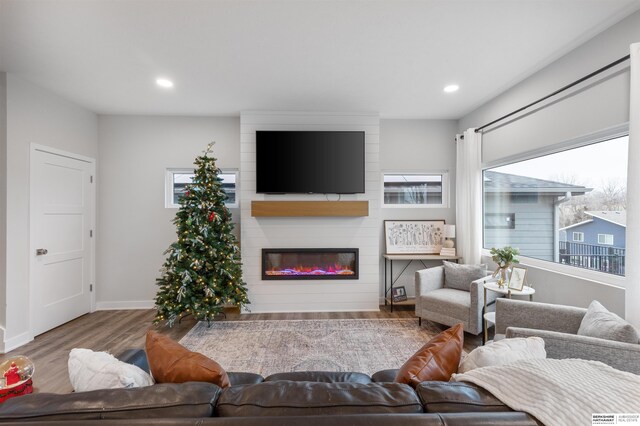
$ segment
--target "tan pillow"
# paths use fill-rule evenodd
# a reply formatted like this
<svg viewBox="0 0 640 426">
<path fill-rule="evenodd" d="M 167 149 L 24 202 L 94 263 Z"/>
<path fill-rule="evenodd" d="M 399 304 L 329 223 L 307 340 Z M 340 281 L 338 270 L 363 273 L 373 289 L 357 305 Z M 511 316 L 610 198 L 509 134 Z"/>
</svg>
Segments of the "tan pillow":
<svg viewBox="0 0 640 426">
<path fill-rule="evenodd" d="M 464 335 L 462 323 L 460 323 L 440 333 L 433 338 L 420 349 L 408 360 L 403 365 L 400 369 L 394 381 L 408 384 L 415 388 L 421 381 L 449 381 L 452 374 L 456 373 L 459 365 L 463 347 Z"/>
<path fill-rule="evenodd" d="M 180 383 L 192 381 L 196 381 L 213 383 L 223 388 L 230 386 L 228 375 L 218 363 L 199 353 L 190 351 L 175 341 L 150 329 L 146 336 L 146 350 L 149 366 L 156 383 Z"/>
</svg>

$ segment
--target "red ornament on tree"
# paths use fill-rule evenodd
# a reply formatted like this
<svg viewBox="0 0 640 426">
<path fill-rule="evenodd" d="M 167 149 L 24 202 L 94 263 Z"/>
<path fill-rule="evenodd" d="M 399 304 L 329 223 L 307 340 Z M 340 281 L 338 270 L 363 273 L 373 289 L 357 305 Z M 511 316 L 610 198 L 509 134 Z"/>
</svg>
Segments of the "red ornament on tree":
<svg viewBox="0 0 640 426">
<path fill-rule="evenodd" d="M 186 191 L 185 195 L 188 197 L 190 196 L 190 191 Z"/>
<path fill-rule="evenodd" d="M 211 212 L 208 218 L 209 222 L 212 222 L 214 219 L 216 214 L 215 212 Z"/>
</svg>

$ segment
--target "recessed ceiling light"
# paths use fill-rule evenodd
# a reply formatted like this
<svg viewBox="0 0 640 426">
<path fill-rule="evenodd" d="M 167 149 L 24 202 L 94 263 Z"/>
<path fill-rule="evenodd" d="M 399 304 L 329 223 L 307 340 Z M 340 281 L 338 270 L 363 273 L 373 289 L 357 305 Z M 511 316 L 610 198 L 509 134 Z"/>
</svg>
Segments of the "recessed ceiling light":
<svg viewBox="0 0 640 426">
<path fill-rule="evenodd" d="M 457 91 L 459 90 L 459 86 L 455 84 L 450 84 L 452 85 L 446 85 L 448 86 L 444 87 L 444 92 L 448 93 L 452 93 Z"/>
<path fill-rule="evenodd" d="M 166 88 L 170 88 L 174 86 L 174 83 L 170 80 L 163 78 L 160 78 L 156 79 L 156 84 L 161 87 Z"/>
</svg>

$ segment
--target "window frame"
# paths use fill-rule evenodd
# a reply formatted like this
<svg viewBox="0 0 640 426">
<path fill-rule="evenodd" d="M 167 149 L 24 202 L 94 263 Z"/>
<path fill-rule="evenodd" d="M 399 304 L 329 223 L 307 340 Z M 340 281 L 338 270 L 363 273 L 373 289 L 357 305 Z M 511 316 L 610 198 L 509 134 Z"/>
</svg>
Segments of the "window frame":
<svg viewBox="0 0 640 426">
<path fill-rule="evenodd" d="M 171 167 L 165 169 L 165 208 L 170 209 L 177 209 L 181 205 L 173 203 L 173 193 L 174 174 L 195 174 L 195 168 L 177 168 Z M 233 174 L 235 175 L 235 184 L 236 196 L 235 203 L 229 203 L 225 202 L 226 208 L 235 209 L 239 208 L 239 169 L 220 169 L 222 174 L 228 175 Z"/>
<path fill-rule="evenodd" d="M 423 170 L 407 170 L 403 171 L 393 170 L 383 170 L 381 173 L 381 208 L 389 208 L 393 209 L 402 208 L 408 208 L 412 209 L 417 208 L 424 208 L 428 209 L 433 208 L 450 208 L 449 199 L 450 186 L 449 171 L 447 170 L 431 170 L 427 171 Z M 385 187 L 385 183 L 384 179 L 386 175 L 416 175 L 441 176 L 442 196 L 442 202 L 437 204 L 386 204 L 384 191 Z"/>
<path fill-rule="evenodd" d="M 486 227 L 483 229 L 493 229 L 510 230 L 515 229 L 516 219 L 516 213 L 484 213 L 483 223 L 487 220 L 487 216 L 494 217 L 500 217 L 504 218 L 508 217 L 509 219 L 504 221 L 509 225 L 507 226 L 494 225 L 492 226 Z"/>
<path fill-rule="evenodd" d="M 573 231 L 572 234 L 572 241 L 574 242 L 583 243 L 584 241 L 584 232 L 577 232 Z M 576 235 L 580 235 L 580 239 L 576 239 Z"/>
<path fill-rule="evenodd" d="M 534 149 L 481 164 L 482 176 L 485 170 L 517 162 L 531 159 L 593 144 L 629 135 L 629 121 L 615 126 L 567 140 L 541 148 Z M 580 268 L 569 265 L 519 255 L 520 265 L 527 267 L 531 267 L 565 276 L 591 281 L 616 288 L 626 288 L 626 277 L 597 271 Z M 491 259 L 490 249 L 484 248 L 484 224 L 481 244 L 481 255 L 485 258 Z M 484 215 L 484 196 L 483 200 L 481 214 Z"/>
<path fill-rule="evenodd" d="M 597 244 L 600 245 L 613 246 L 614 244 L 614 235 L 612 234 L 602 234 L 598 233 L 597 236 Z M 601 242 L 601 238 L 599 237 L 604 237 L 605 242 Z M 608 237 L 610 237 L 611 243 L 607 243 Z"/>
</svg>

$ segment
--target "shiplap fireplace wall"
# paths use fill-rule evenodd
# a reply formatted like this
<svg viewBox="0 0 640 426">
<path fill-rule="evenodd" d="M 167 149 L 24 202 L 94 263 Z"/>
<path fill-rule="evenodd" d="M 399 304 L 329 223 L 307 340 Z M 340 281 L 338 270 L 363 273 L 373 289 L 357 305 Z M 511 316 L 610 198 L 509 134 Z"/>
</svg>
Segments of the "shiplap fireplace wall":
<svg viewBox="0 0 640 426">
<path fill-rule="evenodd" d="M 377 114 L 361 113 L 243 112 L 240 119 L 241 131 L 240 203 L 241 207 L 241 245 L 244 278 L 248 286 L 251 312 L 353 311 L 378 310 L 379 300 L 379 264 L 380 260 L 379 243 L 382 226 L 379 214 L 381 194 L 379 159 L 379 118 Z M 328 198 L 322 194 L 308 195 L 274 195 L 256 194 L 255 135 L 256 130 L 298 130 L 365 131 L 365 194 L 342 195 L 342 201 L 365 200 L 369 202 L 369 215 L 365 217 L 251 217 L 251 202 L 275 200 L 298 201 L 324 201 Z M 325 281 L 303 280 L 273 281 L 261 280 L 262 260 L 261 253 L 263 248 L 319 248 L 323 247 L 342 248 L 359 248 L 359 278 L 355 280 L 337 280 Z M 338 195 L 328 195 L 330 200 L 338 200 Z"/>
</svg>

